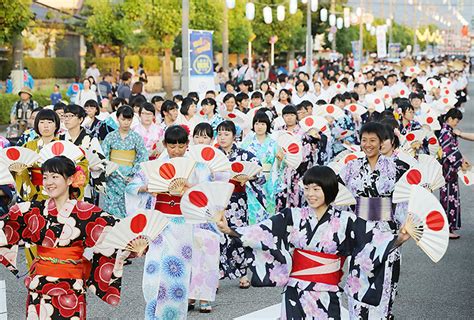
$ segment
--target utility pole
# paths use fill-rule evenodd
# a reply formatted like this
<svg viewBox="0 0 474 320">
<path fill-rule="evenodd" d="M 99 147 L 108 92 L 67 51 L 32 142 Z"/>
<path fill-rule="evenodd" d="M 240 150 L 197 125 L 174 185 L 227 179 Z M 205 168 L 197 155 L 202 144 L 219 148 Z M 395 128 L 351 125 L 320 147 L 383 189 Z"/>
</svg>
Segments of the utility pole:
<svg viewBox="0 0 474 320">
<path fill-rule="evenodd" d="M 222 35 L 223 39 L 222 40 L 223 68 L 225 73 L 227 74 L 228 70 L 229 62 L 229 43 L 228 22 L 228 10 L 227 5 L 224 0 L 223 24 L 223 28 Z"/>
<path fill-rule="evenodd" d="M 364 11 L 363 6 L 364 1 L 362 0 L 360 0 L 361 15 L 359 18 L 359 70 L 363 69 L 362 68 L 363 58 L 363 23 Z"/>
<path fill-rule="evenodd" d="M 189 73 L 190 69 L 189 58 L 190 47 L 189 40 L 189 0 L 182 0 L 182 89 L 183 95 L 188 93 L 189 89 Z"/>
<path fill-rule="evenodd" d="M 306 71 L 311 78 L 312 70 L 312 62 L 313 58 L 312 51 L 313 51 L 312 44 L 312 35 L 311 14 L 311 0 L 308 0 L 307 5 L 307 24 L 306 45 Z"/>
<path fill-rule="evenodd" d="M 331 0 L 330 12 L 335 15 L 336 13 L 336 0 Z M 337 29 L 336 27 L 336 31 L 333 36 L 332 45 L 332 51 L 335 52 L 336 50 L 336 39 Z M 309 4 L 309 1 L 308 2 Z"/>
</svg>

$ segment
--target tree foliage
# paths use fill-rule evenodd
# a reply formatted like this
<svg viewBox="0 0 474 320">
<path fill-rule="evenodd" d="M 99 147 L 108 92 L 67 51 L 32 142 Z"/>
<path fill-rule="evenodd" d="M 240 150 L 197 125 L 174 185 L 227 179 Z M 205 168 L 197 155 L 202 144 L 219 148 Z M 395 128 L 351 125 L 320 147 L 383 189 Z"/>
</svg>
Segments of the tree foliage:
<svg viewBox="0 0 474 320">
<path fill-rule="evenodd" d="M 237 0 L 235 8 L 229 10 L 228 13 L 229 44 L 229 52 L 238 53 L 245 53 L 247 49 L 248 40 L 252 33 L 252 27 L 251 23 L 245 16 L 245 7 L 246 1 L 242 0 Z"/>
<path fill-rule="evenodd" d="M 173 46 L 175 37 L 180 33 L 181 27 L 181 1 L 175 0 L 160 0 L 156 2 L 148 0 L 143 5 L 143 9 L 145 13 L 144 23 L 143 25 L 149 36 L 155 40 L 162 49 L 171 49 Z"/>
<path fill-rule="evenodd" d="M 2 0 L 0 3 L 0 43 L 8 43 L 12 40 L 14 36 L 20 34 L 28 25 L 33 16 L 30 10 L 31 0 Z"/>
</svg>

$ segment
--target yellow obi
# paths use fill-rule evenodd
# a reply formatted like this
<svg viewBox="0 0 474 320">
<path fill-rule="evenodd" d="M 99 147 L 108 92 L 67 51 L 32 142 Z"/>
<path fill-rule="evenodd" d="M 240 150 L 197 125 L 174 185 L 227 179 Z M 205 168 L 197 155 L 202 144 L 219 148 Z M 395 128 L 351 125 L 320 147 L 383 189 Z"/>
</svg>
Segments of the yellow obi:
<svg viewBox="0 0 474 320">
<path fill-rule="evenodd" d="M 134 163 L 136 156 L 136 151 L 134 150 L 118 150 L 112 149 L 110 152 L 110 161 L 111 161 L 120 165 L 132 167 Z"/>
</svg>

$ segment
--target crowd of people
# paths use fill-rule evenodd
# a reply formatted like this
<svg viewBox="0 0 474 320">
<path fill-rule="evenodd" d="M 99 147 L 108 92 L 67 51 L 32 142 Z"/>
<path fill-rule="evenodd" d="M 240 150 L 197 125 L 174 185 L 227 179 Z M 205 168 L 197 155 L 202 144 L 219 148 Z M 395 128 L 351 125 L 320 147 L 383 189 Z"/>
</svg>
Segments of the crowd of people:
<svg viewBox="0 0 474 320">
<path fill-rule="evenodd" d="M 170 217 L 168 225 L 158 237 L 150 241 L 144 263 L 143 286 L 146 319 L 185 319 L 189 310 L 210 313 L 219 287 L 219 279 L 235 279 L 241 289 L 252 286 L 283 286 L 282 319 L 337 319 L 341 317 L 341 294 L 348 295 L 350 319 L 391 319 L 400 274 L 401 252 L 399 248 L 409 237 L 404 228 L 408 203 L 391 204 L 396 184 L 418 158 L 428 155 L 441 164 L 445 184 L 440 190 L 440 201 L 447 215 L 451 240 L 460 238 L 461 216 L 458 175 L 471 170 L 471 163 L 459 150 L 458 139 L 474 140 L 474 134 L 458 130 L 467 99 L 468 71 L 464 63 L 442 59 L 418 63 L 411 61 L 402 67 L 386 61 L 376 61 L 357 72 L 349 66 L 324 65 L 311 75 L 299 70 L 292 74 L 281 73 L 258 82 L 245 65 L 220 87 L 220 91 L 192 92 L 166 99 L 159 95 L 148 98 L 144 91 L 146 73 L 139 73 L 140 79 L 132 83 L 133 75 L 129 71 L 122 73 L 120 85 L 112 89 L 110 74 L 105 74 L 100 82 L 100 73 L 93 64 L 83 82 L 76 81 L 68 94 L 71 103 L 58 102 L 51 106 L 38 106 L 30 89 L 26 87 L 19 92 L 20 100 L 11 107 L 11 122 L 19 136 L 15 138 L 0 137 L 0 147 L 6 150 L 15 144 L 37 153 L 56 141 L 69 141 L 83 150 L 83 155 L 73 160 L 61 155 L 20 170 L 10 168 L 15 183 L 0 185 L 0 262 L 15 273 L 17 246 L 23 243 L 31 267 L 26 282 L 28 290 L 27 315 L 56 319 L 85 316 L 85 291 L 87 287 L 108 303 L 115 305 L 120 301 L 120 280 L 124 265 L 137 263 L 130 252 L 96 246 L 103 230 L 145 209 L 153 209 Z M 183 190 L 206 181 L 225 181 L 234 184 L 234 191 L 220 221 L 197 224 L 186 224 L 179 206 L 182 194 L 152 192 L 142 164 L 152 161 L 158 164 L 188 156 L 188 149 L 194 145 L 209 145 L 223 153 L 231 163 L 240 161 L 256 163 L 262 168 L 256 175 L 237 181 L 227 172 L 212 172 L 206 164 L 195 166 Z M 279 142 L 285 134 L 298 143 L 300 160 L 295 166 L 286 161 L 287 152 Z M 358 203 L 354 206 L 338 205 L 334 202 L 341 188 L 346 188 Z M 323 271 L 299 272 L 304 269 L 322 267 Z M 343 269 L 349 274 L 345 284 L 341 284 Z"/>
</svg>

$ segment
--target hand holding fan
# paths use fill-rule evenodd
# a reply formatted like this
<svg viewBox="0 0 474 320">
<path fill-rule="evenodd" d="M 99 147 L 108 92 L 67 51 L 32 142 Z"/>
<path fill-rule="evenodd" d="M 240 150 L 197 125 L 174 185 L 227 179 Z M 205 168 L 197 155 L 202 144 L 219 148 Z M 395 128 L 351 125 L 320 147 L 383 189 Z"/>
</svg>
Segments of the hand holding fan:
<svg viewBox="0 0 474 320">
<path fill-rule="evenodd" d="M 0 150 L 0 160 L 7 166 L 10 171 L 17 173 L 21 172 L 40 160 L 40 155 L 32 150 L 22 147 L 11 147 Z"/>
<path fill-rule="evenodd" d="M 110 247 L 121 249 L 138 253 L 139 256 L 143 254 L 150 241 L 152 241 L 161 233 L 168 223 L 168 219 L 161 212 L 154 210 L 144 210 L 132 216 L 129 216 L 123 219 L 106 232 L 101 235 L 96 245 L 103 248 Z"/>
<path fill-rule="evenodd" d="M 206 145 L 194 145 L 190 146 L 188 151 L 190 158 L 197 162 L 204 163 L 209 167 L 212 172 L 230 171 L 230 162 L 224 153 L 220 150 L 212 146 Z"/>
<path fill-rule="evenodd" d="M 424 114 L 418 118 L 421 124 L 429 126 L 430 130 L 433 131 L 440 130 L 441 128 L 441 127 L 438 120 L 437 119 L 433 114 Z"/>
<path fill-rule="evenodd" d="M 234 189 L 234 185 L 227 182 L 222 182 L 207 182 L 201 183 L 187 190 L 183 195 L 180 205 L 183 216 L 187 223 L 195 223 L 195 224 L 220 221 L 224 212 L 228 205 Z"/>
<path fill-rule="evenodd" d="M 190 158 L 179 157 L 166 161 L 158 160 L 148 161 L 141 163 L 143 171 L 148 180 L 148 188 L 149 192 L 154 193 L 168 192 L 174 195 L 181 195 L 190 175 L 194 168 L 196 162 Z"/>
<path fill-rule="evenodd" d="M 49 159 L 58 156 L 64 156 L 75 162 L 82 157 L 85 156 L 84 152 L 77 146 L 73 143 L 68 141 L 53 141 L 42 148 L 39 154 L 42 162 L 44 162 Z"/>
<path fill-rule="evenodd" d="M 231 179 L 242 183 L 246 183 L 249 179 L 250 180 L 260 172 L 264 169 L 256 163 L 251 161 L 235 161 L 231 163 Z"/>
<path fill-rule="evenodd" d="M 415 185 L 411 187 L 411 193 L 408 204 L 407 217 L 402 230 L 408 233 L 416 242 L 419 247 L 429 256 L 432 261 L 437 262 L 443 257 L 447 249 L 449 241 L 449 227 L 445 211 L 436 197 L 425 189 Z"/>
<path fill-rule="evenodd" d="M 281 134 L 277 139 L 277 144 L 282 150 L 284 154 L 284 160 L 290 168 L 297 168 L 301 163 L 303 159 L 302 149 L 302 145 L 300 139 L 288 132 Z"/>
</svg>

